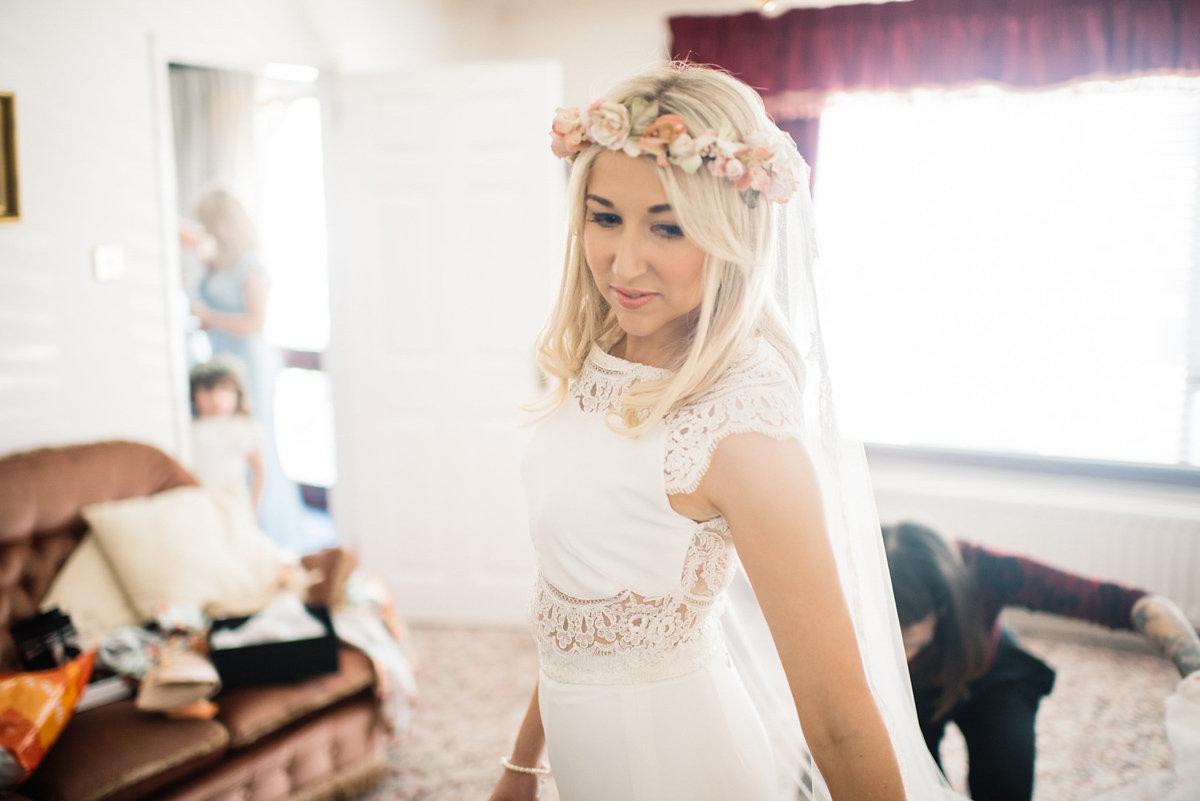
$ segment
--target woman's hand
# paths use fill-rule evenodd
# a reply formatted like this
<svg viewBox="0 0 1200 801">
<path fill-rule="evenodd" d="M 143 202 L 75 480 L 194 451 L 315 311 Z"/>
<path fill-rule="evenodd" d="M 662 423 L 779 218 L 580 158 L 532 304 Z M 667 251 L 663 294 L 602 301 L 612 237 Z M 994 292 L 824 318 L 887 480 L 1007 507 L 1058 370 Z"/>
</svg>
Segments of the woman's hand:
<svg viewBox="0 0 1200 801">
<path fill-rule="evenodd" d="M 520 727 L 510 761 L 514 765 L 532 767 L 540 765 L 545 746 L 545 736 L 541 718 L 538 691 L 535 686 L 526 714 Z M 541 776 L 505 769 L 488 801 L 532 801 L 537 798 Z"/>
<path fill-rule="evenodd" d="M 268 288 L 264 273 L 259 269 L 254 269 L 248 273 L 242 285 L 242 298 L 245 310 L 241 312 L 230 312 L 218 311 L 206 305 L 199 300 L 192 300 L 191 313 L 200 320 L 202 329 L 214 329 L 244 337 L 260 334 L 264 331 Z"/>
<path fill-rule="evenodd" d="M 207 330 L 210 326 L 209 319 L 211 313 L 211 309 L 201 301 L 197 299 L 193 299 L 191 303 L 190 313 L 199 320 L 201 329 Z"/>
<path fill-rule="evenodd" d="M 265 472 L 263 459 L 260 449 L 256 449 L 248 455 L 248 462 L 251 474 L 251 494 L 254 507 L 257 509 L 262 494 L 265 478 Z"/>
<path fill-rule="evenodd" d="M 216 241 L 202 225 L 186 218 L 180 217 L 178 223 L 179 240 L 182 248 L 186 251 L 192 253 L 204 263 L 211 263 L 217 254 L 218 248 Z"/>
<path fill-rule="evenodd" d="M 1134 626 L 1156 646 L 1160 652 L 1174 663 L 1181 676 L 1185 677 L 1200 670 L 1200 638 L 1180 609 L 1165 597 L 1157 595 L 1146 595 L 1134 604 L 1131 615 Z"/>
<path fill-rule="evenodd" d="M 489 801 L 535 801 L 539 796 L 539 776 L 521 773 L 505 770 L 489 798 Z"/>
<path fill-rule="evenodd" d="M 207 232 L 202 225 L 185 217 L 179 217 L 177 225 L 180 244 L 183 248 L 190 251 L 194 251 L 199 248 L 200 244 L 207 235 Z"/>
</svg>

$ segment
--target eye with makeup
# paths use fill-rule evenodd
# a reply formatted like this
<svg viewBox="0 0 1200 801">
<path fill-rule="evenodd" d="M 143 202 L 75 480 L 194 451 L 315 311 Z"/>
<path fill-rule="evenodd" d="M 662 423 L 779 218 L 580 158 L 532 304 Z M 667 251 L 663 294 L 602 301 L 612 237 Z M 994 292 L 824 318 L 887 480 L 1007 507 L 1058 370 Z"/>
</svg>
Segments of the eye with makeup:
<svg viewBox="0 0 1200 801">
<path fill-rule="evenodd" d="M 656 234 L 666 239 L 681 239 L 685 237 L 681 227 L 677 224 L 671 223 L 657 223 L 650 228 Z"/>
<path fill-rule="evenodd" d="M 598 225 L 603 228 L 615 228 L 621 224 L 621 219 L 619 215 L 609 212 L 599 212 L 589 210 L 585 219 L 586 222 Z"/>
</svg>

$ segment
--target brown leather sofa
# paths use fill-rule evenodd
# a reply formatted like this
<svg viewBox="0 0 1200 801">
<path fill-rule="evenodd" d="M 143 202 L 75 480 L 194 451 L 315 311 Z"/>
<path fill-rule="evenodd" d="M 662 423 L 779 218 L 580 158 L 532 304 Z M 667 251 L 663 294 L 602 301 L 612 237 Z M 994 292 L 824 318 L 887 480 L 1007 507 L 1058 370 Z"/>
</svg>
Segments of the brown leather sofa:
<svg viewBox="0 0 1200 801">
<path fill-rule="evenodd" d="M 216 696 L 220 712 L 214 720 L 172 720 L 136 711 L 132 701 L 116 702 L 77 714 L 39 767 L 18 792 L 33 801 L 131 801 L 148 797 L 160 801 L 316 801 L 353 796 L 374 786 L 386 772 L 385 736 L 373 688 L 374 677 L 370 663 L 359 651 L 342 647 L 339 672 L 295 684 L 240 688 Z M 96 502 L 147 495 L 196 482 L 180 465 L 154 447 L 128 442 L 108 442 L 33 451 L 0 459 L 0 669 L 19 669 L 9 625 L 34 615 L 55 574 L 86 531 L 79 510 Z"/>
</svg>

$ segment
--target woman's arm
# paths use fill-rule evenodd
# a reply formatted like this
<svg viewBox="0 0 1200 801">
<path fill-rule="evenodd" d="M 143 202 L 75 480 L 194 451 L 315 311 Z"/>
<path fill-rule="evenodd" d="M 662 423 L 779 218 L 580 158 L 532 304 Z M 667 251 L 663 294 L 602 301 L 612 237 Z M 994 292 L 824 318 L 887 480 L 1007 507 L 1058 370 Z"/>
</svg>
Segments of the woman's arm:
<svg viewBox="0 0 1200 801">
<path fill-rule="evenodd" d="M 1190 623 L 1178 607 L 1163 596 L 1148 595 L 1135 602 L 1132 611 L 1132 619 L 1134 626 L 1156 646 L 1162 654 L 1173 662 L 1181 675 L 1185 677 L 1200 669 L 1200 639 Z"/>
<path fill-rule="evenodd" d="M 251 484 L 250 488 L 252 500 L 255 507 L 257 507 L 261 497 L 264 481 L 264 470 L 261 452 L 258 448 L 249 454 L 247 458 L 251 474 Z"/>
<path fill-rule="evenodd" d="M 540 766 L 545 743 L 545 737 L 540 712 L 537 687 L 535 687 L 527 712 L 519 730 L 512 754 L 509 759 L 512 764 L 525 767 L 536 767 Z M 538 797 L 538 784 L 541 777 L 505 769 L 488 801 L 529 801 Z"/>
<path fill-rule="evenodd" d="M 265 325 L 268 285 L 260 269 L 252 269 L 247 274 L 242 286 L 242 292 L 245 312 L 218 312 L 199 301 L 193 301 L 192 312 L 200 321 L 203 328 L 214 328 L 231 333 L 245 336 L 261 333 Z"/>
<path fill-rule="evenodd" d="M 898 764 L 887 732 L 867 682 L 853 626 L 840 583 L 836 562 L 826 531 L 818 480 L 802 444 L 795 440 L 777 441 L 760 433 L 729 436 L 720 443 L 696 494 L 720 512 L 729 524 L 741 560 L 757 596 L 783 664 L 806 739 L 834 799 L 860 801 L 901 801 L 905 796 Z"/>
<path fill-rule="evenodd" d="M 1005 606 L 1014 605 L 1119 629 L 1134 629 L 1131 615 L 1134 604 L 1144 596 L 1145 592 L 1136 588 L 1080 575 L 1027 557 L 995 551 L 987 547 L 968 543 L 959 543 L 959 548 L 975 585 L 975 598 L 986 621 L 994 621 Z"/>
</svg>

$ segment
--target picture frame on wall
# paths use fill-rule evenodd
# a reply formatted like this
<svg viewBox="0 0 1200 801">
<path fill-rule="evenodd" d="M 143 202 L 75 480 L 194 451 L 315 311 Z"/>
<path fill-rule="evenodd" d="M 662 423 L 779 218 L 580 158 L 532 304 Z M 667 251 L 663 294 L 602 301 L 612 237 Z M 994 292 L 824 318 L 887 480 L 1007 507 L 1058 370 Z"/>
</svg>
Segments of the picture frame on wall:
<svg viewBox="0 0 1200 801">
<path fill-rule="evenodd" d="M 20 220 L 19 186 L 16 141 L 15 104 L 14 93 L 10 92 L 0 91 L 0 222 Z"/>
</svg>

